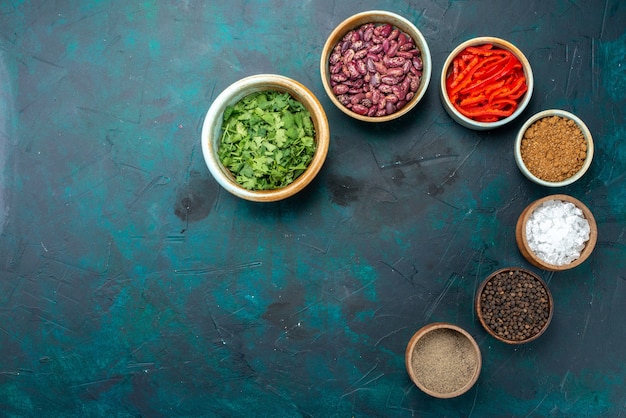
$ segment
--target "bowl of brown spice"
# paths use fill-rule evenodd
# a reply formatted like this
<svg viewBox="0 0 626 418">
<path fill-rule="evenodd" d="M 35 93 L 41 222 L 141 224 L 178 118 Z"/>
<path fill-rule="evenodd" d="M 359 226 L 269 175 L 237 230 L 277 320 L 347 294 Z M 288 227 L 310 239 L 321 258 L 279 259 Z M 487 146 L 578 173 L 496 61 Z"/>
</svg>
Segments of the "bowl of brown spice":
<svg viewBox="0 0 626 418">
<path fill-rule="evenodd" d="M 550 187 L 560 187 L 570 185 L 583 176 L 590 166 L 593 158 L 594 148 L 592 136 L 589 130 L 582 120 L 573 114 L 563 110 L 551 109 L 537 113 L 527 120 L 518 133 L 515 143 L 515 159 L 519 168 L 526 177 L 537 184 Z"/>
<path fill-rule="evenodd" d="M 510 344 L 521 344 L 533 341 L 543 334 L 548 327 L 553 315 L 553 299 L 546 283 L 536 274 L 525 269 L 514 267 L 500 269 L 490 274 L 478 288 L 475 304 L 477 316 L 481 324 L 488 333 L 498 340 Z"/>
<path fill-rule="evenodd" d="M 406 348 L 405 361 L 407 372 L 416 386 L 428 395 L 439 398 L 451 398 L 459 396 L 468 391 L 476 382 L 480 373 L 482 362 L 481 352 L 475 340 L 467 331 L 453 324 L 442 322 L 436 322 L 424 326 L 413 335 Z"/>
</svg>

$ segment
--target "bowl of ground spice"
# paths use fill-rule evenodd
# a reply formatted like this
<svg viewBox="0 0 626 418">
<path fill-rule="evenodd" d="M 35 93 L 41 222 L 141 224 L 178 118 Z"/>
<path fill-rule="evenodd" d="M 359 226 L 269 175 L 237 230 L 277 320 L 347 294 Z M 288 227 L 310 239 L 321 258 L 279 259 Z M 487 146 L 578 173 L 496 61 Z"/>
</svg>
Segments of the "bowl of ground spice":
<svg viewBox="0 0 626 418">
<path fill-rule="evenodd" d="M 582 177 L 591 165 L 594 152 L 594 145 L 591 133 L 582 120 L 573 114 L 564 110 L 553 109 L 540 112 L 532 116 L 521 128 L 516 138 L 515 145 L 515 159 L 519 168 L 526 177 L 537 184 L 550 187 L 560 187 L 569 185 Z"/>
<path fill-rule="evenodd" d="M 528 270 L 514 267 L 501 269 L 494 272 L 487 277 L 478 289 L 475 304 L 477 316 L 481 324 L 488 333 L 498 340 L 510 344 L 519 344 L 531 342 L 544 333 L 548 327 L 553 315 L 553 299 L 547 285 L 539 276 Z"/>
<path fill-rule="evenodd" d="M 261 202 L 273 202 L 293 196 L 311 183 L 321 169 L 328 152 L 330 137 L 328 120 L 321 104 L 310 90 L 295 80 L 276 74 L 260 74 L 244 78 L 233 83 L 220 93 L 211 105 L 205 117 L 201 135 L 201 147 L 206 164 L 216 181 L 231 194 L 247 200 Z"/>
<path fill-rule="evenodd" d="M 425 38 L 413 23 L 398 14 L 381 10 L 373 10 L 358 13 L 347 18 L 336 26 L 327 39 L 323 48 L 320 61 L 320 74 L 325 91 L 335 106 L 348 116 L 366 122 L 387 122 L 403 116 L 416 106 L 425 94 L 430 81 L 432 69 L 430 50 Z"/>
<path fill-rule="evenodd" d="M 442 322 L 425 325 L 413 335 L 406 348 L 405 361 L 407 372 L 416 386 L 428 395 L 439 398 L 451 398 L 459 396 L 468 391 L 475 383 L 479 376 L 482 364 L 481 352 L 475 340 L 467 331 L 453 324 Z"/>
<path fill-rule="evenodd" d="M 587 206 L 579 200 L 571 196 L 562 194 L 546 196 L 531 203 L 521 212 L 516 225 L 516 241 L 521 254 L 532 264 L 545 270 L 552 271 L 561 271 L 576 267 L 588 259 L 595 247 L 597 240 L 597 226 L 594 216 Z"/>
</svg>

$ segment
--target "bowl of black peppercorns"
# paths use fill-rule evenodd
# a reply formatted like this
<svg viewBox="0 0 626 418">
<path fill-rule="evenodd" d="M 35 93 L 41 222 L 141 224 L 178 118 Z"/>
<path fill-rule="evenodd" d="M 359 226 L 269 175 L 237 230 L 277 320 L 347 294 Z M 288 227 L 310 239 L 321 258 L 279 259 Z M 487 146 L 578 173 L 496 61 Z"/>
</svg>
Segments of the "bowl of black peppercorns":
<svg viewBox="0 0 626 418">
<path fill-rule="evenodd" d="M 497 270 L 488 276 L 480 286 L 477 292 L 475 304 L 478 319 L 487 332 L 500 341 L 510 344 L 521 344 L 533 341 L 543 334 L 549 326 L 553 313 L 553 298 L 546 283 L 539 276 L 532 272 L 521 268 L 510 267 Z"/>
</svg>

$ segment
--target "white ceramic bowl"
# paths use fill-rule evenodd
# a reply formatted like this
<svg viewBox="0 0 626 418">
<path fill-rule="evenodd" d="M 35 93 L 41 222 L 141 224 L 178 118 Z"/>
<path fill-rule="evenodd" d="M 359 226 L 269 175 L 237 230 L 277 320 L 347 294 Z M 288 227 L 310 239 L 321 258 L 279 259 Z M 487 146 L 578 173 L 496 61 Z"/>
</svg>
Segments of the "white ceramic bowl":
<svg viewBox="0 0 626 418">
<path fill-rule="evenodd" d="M 322 83 L 330 100 L 343 112 L 350 117 L 367 122 L 387 122 L 398 118 L 404 115 L 414 108 L 424 95 L 428 87 L 432 71 L 432 64 L 430 50 L 425 38 L 415 25 L 405 18 L 392 12 L 376 10 L 356 14 L 344 20 L 330 34 L 323 48 L 320 63 L 320 68 Z M 420 49 L 423 68 L 420 84 L 412 99 L 395 112 L 384 116 L 364 116 L 356 113 L 342 104 L 333 92 L 330 78 L 329 59 L 334 48 L 348 32 L 368 23 L 381 24 L 389 24 L 407 34 L 411 37 L 415 45 Z"/>
<path fill-rule="evenodd" d="M 223 188 L 234 195 L 247 200 L 261 202 L 268 202 L 281 200 L 292 196 L 304 188 L 313 180 L 320 170 L 327 155 L 330 138 L 329 125 L 324 109 L 313 93 L 303 85 L 296 81 L 280 75 L 268 74 L 260 74 L 244 78 L 230 85 L 214 100 L 205 117 L 201 135 L 201 147 L 205 161 L 213 177 Z M 246 96 L 259 91 L 272 91 L 287 92 L 296 100 L 303 104 L 310 113 L 315 129 L 316 152 L 306 171 L 286 187 L 270 190 L 249 190 L 241 186 L 230 172 L 221 162 L 217 152 L 222 132 L 223 115 L 224 111 L 228 106 L 233 105 Z"/>
<path fill-rule="evenodd" d="M 513 44 L 505 40 L 494 37 L 478 37 L 467 40 L 456 47 L 448 56 L 443 66 L 440 81 L 440 95 L 443 106 L 452 119 L 461 125 L 468 128 L 476 130 L 487 130 L 500 127 L 514 120 L 525 110 L 532 96 L 534 85 L 534 80 L 532 70 L 529 62 L 523 53 Z M 470 46 L 479 46 L 485 44 L 492 44 L 498 48 L 507 50 L 513 54 L 522 64 L 527 86 L 527 90 L 522 97 L 518 98 L 518 105 L 515 111 L 509 116 L 494 122 L 480 122 L 472 119 L 464 115 L 457 110 L 449 98 L 447 91 L 446 80 L 450 71 L 454 58 L 466 48 Z"/>
<path fill-rule="evenodd" d="M 515 162 L 525 177 L 540 185 L 550 187 L 561 187 L 569 185 L 581 178 L 586 172 L 590 166 L 593 158 L 594 150 L 594 145 L 592 136 L 589 130 L 583 121 L 572 113 L 563 110 L 553 109 L 549 109 L 538 113 L 529 118 L 521 128 L 517 135 L 514 147 Z M 556 182 L 547 181 L 540 178 L 533 174 L 527 167 L 522 157 L 522 142 L 525 132 L 532 124 L 541 119 L 553 116 L 557 116 L 574 121 L 578 126 L 582 132 L 587 144 L 587 154 L 582 166 L 574 175 L 564 180 Z"/>
</svg>

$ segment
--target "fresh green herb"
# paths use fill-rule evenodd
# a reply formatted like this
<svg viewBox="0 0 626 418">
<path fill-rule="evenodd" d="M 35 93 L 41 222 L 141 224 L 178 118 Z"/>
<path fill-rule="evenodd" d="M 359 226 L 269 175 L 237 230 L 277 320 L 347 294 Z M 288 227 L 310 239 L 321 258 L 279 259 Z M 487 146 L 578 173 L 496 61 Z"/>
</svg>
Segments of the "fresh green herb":
<svg viewBox="0 0 626 418">
<path fill-rule="evenodd" d="M 225 109 L 218 155 L 223 165 L 229 169 L 235 177 L 237 182 L 245 188 L 252 190 L 268 190 L 284 187 L 291 183 L 305 171 L 312 159 L 316 149 L 314 126 L 309 112 L 303 105 L 288 94 L 273 91 L 251 93 L 235 104 Z"/>
</svg>

